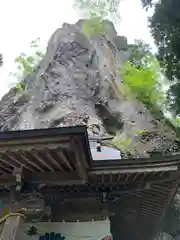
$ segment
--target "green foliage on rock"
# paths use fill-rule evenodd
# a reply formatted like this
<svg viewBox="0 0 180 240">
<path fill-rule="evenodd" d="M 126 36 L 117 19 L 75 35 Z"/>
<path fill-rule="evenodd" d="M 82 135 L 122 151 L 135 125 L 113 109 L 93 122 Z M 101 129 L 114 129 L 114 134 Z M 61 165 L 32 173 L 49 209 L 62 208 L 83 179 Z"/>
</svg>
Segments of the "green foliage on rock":
<svg viewBox="0 0 180 240">
<path fill-rule="evenodd" d="M 15 82 L 15 88 L 16 86 L 17 90 L 22 91 L 25 89 L 25 85 L 24 80 L 26 77 L 31 75 L 42 59 L 44 55 L 41 51 L 40 48 L 40 40 L 39 38 L 31 42 L 30 47 L 32 51 L 32 55 L 29 55 L 23 52 L 18 56 L 15 58 L 15 62 L 17 65 L 17 70 L 15 73 L 11 73 L 17 80 L 16 84 Z"/>
<path fill-rule="evenodd" d="M 112 141 L 111 140 L 110 145 L 122 151 L 123 154 L 125 158 L 133 155 L 134 151 L 132 144 L 132 139 L 127 137 L 128 138 L 124 138 L 119 135 L 116 135 Z"/>
<path fill-rule="evenodd" d="M 154 109 L 158 107 L 157 102 L 161 100 L 162 96 L 162 94 L 160 90 L 158 90 L 157 83 L 157 77 L 155 72 L 151 68 L 147 67 L 141 68 L 139 69 L 134 66 L 128 61 L 125 65 L 122 75 L 123 77 L 123 83 L 129 87 L 133 95 L 150 109 Z"/>
<path fill-rule="evenodd" d="M 123 78 L 123 84 L 126 90 L 128 88 L 128 94 L 133 96 L 144 104 L 147 108 L 155 113 L 163 109 L 166 101 L 165 93 L 162 89 L 161 82 L 162 84 L 162 76 L 161 69 L 157 60 L 150 51 L 150 49 L 148 45 L 144 43 L 140 40 L 136 40 L 135 43 L 130 45 L 130 59 L 125 64 L 124 69 L 120 73 Z"/>
<path fill-rule="evenodd" d="M 22 77 L 23 78 L 24 78 L 32 73 L 34 69 L 35 63 L 35 58 L 32 56 L 28 56 L 24 53 L 21 53 L 17 58 L 16 56 L 15 61 L 18 65 L 18 69 L 21 71 Z"/>
<path fill-rule="evenodd" d="M 97 35 L 101 35 L 105 34 L 106 30 L 106 28 L 101 18 L 94 16 L 96 17 L 93 17 L 89 20 L 84 20 L 82 27 L 82 31 L 85 36 L 89 39 L 90 39 L 97 36 Z"/>
</svg>

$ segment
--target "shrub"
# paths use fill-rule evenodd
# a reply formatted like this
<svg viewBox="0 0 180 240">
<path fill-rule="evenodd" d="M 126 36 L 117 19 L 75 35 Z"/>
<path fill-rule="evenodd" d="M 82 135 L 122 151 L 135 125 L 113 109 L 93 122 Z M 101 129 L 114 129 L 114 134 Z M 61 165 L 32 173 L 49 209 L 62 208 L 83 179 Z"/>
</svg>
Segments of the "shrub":
<svg viewBox="0 0 180 240">
<path fill-rule="evenodd" d="M 125 88 L 129 88 L 130 93 L 133 95 L 140 101 L 144 104 L 145 104 L 148 109 L 155 111 L 161 108 L 161 107 L 164 103 L 164 101 L 165 97 L 161 87 L 160 88 L 158 80 L 159 74 L 159 73 L 153 63 L 153 61 L 148 64 L 146 64 L 146 66 L 137 67 L 130 62 L 128 60 L 125 65 L 121 74 L 123 78 L 123 83 L 125 87 Z"/>
<path fill-rule="evenodd" d="M 18 56 L 15 58 L 15 62 L 17 66 L 17 68 L 16 72 L 10 74 L 16 78 L 16 82 L 12 84 L 17 88 L 17 90 L 23 91 L 25 88 L 24 79 L 28 76 L 32 74 L 42 59 L 44 55 L 41 50 L 40 47 L 40 40 L 39 38 L 31 42 L 30 47 L 32 54 L 33 55 L 29 55 L 23 52 Z"/>
</svg>

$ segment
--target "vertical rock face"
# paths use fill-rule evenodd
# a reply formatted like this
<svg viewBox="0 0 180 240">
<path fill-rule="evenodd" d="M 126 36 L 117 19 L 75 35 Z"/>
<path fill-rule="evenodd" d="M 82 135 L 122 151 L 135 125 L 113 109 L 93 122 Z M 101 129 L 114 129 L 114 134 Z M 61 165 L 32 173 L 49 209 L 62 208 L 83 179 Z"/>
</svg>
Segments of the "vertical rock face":
<svg viewBox="0 0 180 240">
<path fill-rule="evenodd" d="M 8 130 L 43 128 L 84 124 L 88 126 L 89 135 L 94 135 L 103 136 L 111 134 L 120 134 L 121 139 L 131 138 L 131 146 L 134 150 L 135 156 L 148 156 L 148 152 L 155 150 L 165 151 L 174 148 L 173 137 L 173 132 L 169 129 L 164 130 L 160 122 L 153 118 L 150 113 L 142 104 L 131 97 L 128 98 L 123 95 L 123 80 L 121 77 L 119 69 L 123 68 L 124 63 L 128 58 L 128 47 L 126 37 L 118 36 L 112 23 L 108 21 L 104 21 L 107 31 L 106 35 L 94 37 L 89 41 L 82 32 L 83 19 L 72 25 L 66 23 L 52 35 L 48 45 L 46 55 L 37 71 L 31 76 L 25 80 L 26 89 L 23 93 L 17 94 L 14 88 L 0 101 L 0 125 L 1 131 Z M 140 130 L 146 130 L 146 135 L 138 136 L 134 133 Z"/>
<path fill-rule="evenodd" d="M 107 132 L 102 123 L 102 119 L 97 116 L 96 104 L 100 102 L 103 104 L 110 98 L 110 87 L 108 82 L 105 78 L 105 70 L 110 75 L 105 64 L 107 62 L 106 55 L 106 45 L 110 44 L 110 52 L 112 59 L 120 58 L 121 62 L 127 59 L 127 53 L 122 49 L 122 59 L 118 49 L 113 41 L 117 37 L 114 29 L 110 28 L 111 38 L 111 42 L 105 36 L 97 38 L 90 42 L 87 39 L 81 32 L 81 27 L 82 21 L 79 21 L 76 25 L 63 24 L 62 28 L 57 30 L 52 36 L 49 42 L 46 55 L 36 75 L 31 78 L 34 86 L 28 89 L 28 93 L 23 94 L 20 98 L 13 90 L 1 100 L 2 130 L 38 128 L 64 126 L 82 124 L 88 124 L 90 133 L 103 135 Z M 127 44 L 123 37 L 123 49 L 127 50 Z M 15 118 L 14 112 L 11 115 L 11 108 L 18 116 Z M 4 125 L 3 119 L 8 119 Z"/>
</svg>

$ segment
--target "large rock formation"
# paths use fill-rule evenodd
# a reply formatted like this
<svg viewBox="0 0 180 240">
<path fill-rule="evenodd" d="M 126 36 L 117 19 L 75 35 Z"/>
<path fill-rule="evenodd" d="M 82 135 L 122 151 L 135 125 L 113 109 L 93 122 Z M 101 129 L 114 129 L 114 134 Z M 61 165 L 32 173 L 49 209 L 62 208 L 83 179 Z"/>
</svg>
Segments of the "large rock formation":
<svg viewBox="0 0 180 240">
<path fill-rule="evenodd" d="M 0 127 L 1 131 L 10 130 L 54 127 L 84 124 L 88 126 L 89 135 L 96 135 L 100 136 L 120 134 L 120 139 L 131 138 L 131 143 L 129 147 L 133 149 L 134 156 L 148 156 L 148 152 L 156 150 L 166 152 L 173 149 L 175 136 L 174 132 L 170 129 L 164 127 L 161 122 L 154 118 L 148 110 L 142 104 L 131 97 L 124 96 L 123 91 L 123 82 L 118 69 L 122 69 L 124 63 L 128 58 L 128 47 L 126 38 L 117 35 L 116 30 L 111 22 L 105 21 L 107 32 L 104 36 L 99 36 L 89 40 L 85 36 L 82 32 L 81 28 L 83 21 L 81 20 L 74 25 L 65 24 L 52 35 L 48 45 L 45 57 L 35 73 L 31 76 L 25 79 L 26 90 L 22 93 L 17 93 L 17 89 L 13 89 L 0 101 Z M 143 134 L 135 134 L 139 131 L 143 132 L 145 130 Z"/>
<path fill-rule="evenodd" d="M 163 154 L 176 150 L 176 134 L 172 129 L 154 117 L 149 110 L 147 110 L 143 104 L 132 97 L 124 95 L 123 90 L 123 80 L 118 69 L 122 69 L 125 61 L 128 59 L 128 47 L 126 38 L 117 35 L 116 31 L 112 23 L 108 21 L 104 21 L 108 32 L 103 36 L 97 36 L 90 40 L 82 33 L 81 28 L 83 22 L 82 20 L 73 25 L 70 25 L 66 23 L 52 35 L 48 45 L 45 57 L 33 75 L 26 78 L 25 83 L 26 88 L 24 92 L 17 92 L 17 89 L 11 89 L 9 93 L 3 97 L 0 103 L 0 131 L 11 130 L 41 128 L 46 128 L 64 126 L 86 124 L 88 128 L 89 135 L 103 136 L 119 134 L 119 141 L 131 138 L 130 146 L 127 147 L 133 155 L 137 157 L 148 157 L 151 151 L 159 151 Z M 136 133 L 141 131 L 141 135 Z"/>
</svg>

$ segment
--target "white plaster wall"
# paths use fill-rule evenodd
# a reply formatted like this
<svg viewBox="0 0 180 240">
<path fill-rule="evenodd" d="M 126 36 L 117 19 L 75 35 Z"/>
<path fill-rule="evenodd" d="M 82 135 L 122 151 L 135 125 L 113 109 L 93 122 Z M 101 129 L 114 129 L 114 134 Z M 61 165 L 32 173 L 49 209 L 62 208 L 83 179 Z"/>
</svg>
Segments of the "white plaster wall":
<svg viewBox="0 0 180 240">
<path fill-rule="evenodd" d="M 25 223 L 22 227 L 22 233 L 20 237 L 20 240 L 38 240 L 39 236 L 29 236 L 25 233 L 28 231 L 29 227 L 33 225 L 34 226 L 38 229 L 40 235 L 46 234 L 44 233 L 47 232 L 53 232 L 60 233 L 64 235 L 66 240 L 100 240 L 104 237 L 108 235 L 112 235 L 110 233 L 110 222 L 108 219 L 103 221 L 85 222 L 68 222 L 50 223 L 46 222 L 46 223 L 29 224 Z"/>
</svg>

